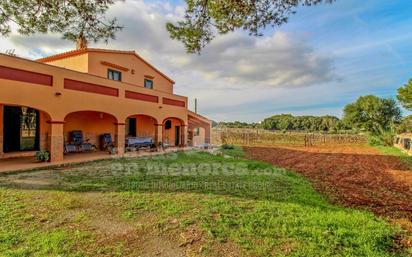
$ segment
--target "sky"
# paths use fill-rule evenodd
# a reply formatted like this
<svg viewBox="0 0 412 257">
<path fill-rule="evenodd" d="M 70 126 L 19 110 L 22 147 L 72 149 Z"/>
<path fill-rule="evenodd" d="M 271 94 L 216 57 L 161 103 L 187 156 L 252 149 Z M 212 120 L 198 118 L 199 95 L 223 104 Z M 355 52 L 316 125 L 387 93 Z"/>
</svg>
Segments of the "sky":
<svg viewBox="0 0 412 257">
<path fill-rule="evenodd" d="M 176 81 L 174 93 L 189 96 L 189 108 L 193 109 L 194 98 L 198 98 L 198 112 L 216 121 L 235 121 L 258 122 L 269 116 L 284 113 L 291 113 L 297 115 L 333 115 L 341 117 L 343 107 L 363 95 L 373 94 L 382 97 L 395 97 L 397 89 L 408 81 L 412 76 L 412 0 L 337 0 L 334 4 L 309 7 L 299 7 L 288 23 L 280 27 L 266 28 L 262 37 L 250 37 L 247 32 L 239 31 L 219 36 L 198 55 L 187 54 L 180 42 L 171 39 L 165 28 L 166 22 L 176 22 L 184 15 L 185 3 L 179 0 L 152 1 L 133 0 L 118 3 L 110 9 L 108 16 L 117 18 L 124 29 L 117 34 L 117 38 L 107 45 L 103 43 L 92 44 L 88 47 L 134 50 L 147 60 Z M 0 53 L 13 48 L 18 56 L 33 59 L 74 49 L 75 43 L 62 40 L 58 34 L 36 35 L 27 37 L 12 33 L 8 38 L 0 38 Z"/>
</svg>

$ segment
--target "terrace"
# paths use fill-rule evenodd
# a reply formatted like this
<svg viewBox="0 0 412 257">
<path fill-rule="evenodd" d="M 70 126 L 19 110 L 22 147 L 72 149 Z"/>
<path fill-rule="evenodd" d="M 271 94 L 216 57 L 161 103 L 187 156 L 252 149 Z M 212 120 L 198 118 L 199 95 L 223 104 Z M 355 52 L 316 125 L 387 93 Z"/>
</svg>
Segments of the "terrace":
<svg viewBox="0 0 412 257">
<path fill-rule="evenodd" d="M 99 160 L 108 160 L 112 159 L 115 160 L 120 157 L 114 155 L 110 155 L 109 153 L 102 151 L 98 151 L 94 152 L 80 153 L 67 154 L 63 160 L 58 162 L 50 163 L 52 162 L 38 162 L 33 158 L 34 152 L 27 152 L 26 155 L 28 156 L 18 157 L 11 157 L 14 155 L 6 155 L 7 158 L 0 159 L 0 173 L 21 172 L 29 170 L 35 170 L 43 168 L 55 168 L 77 164 L 91 162 Z M 136 157 L 153 156 L 162 155 L 175 152 L 192 150 L 194 148 L 188 147 L 172 147 L 159 151 L 155 152 L 145 151 L 141 151 L 127 152 L 123 157 L 127 158 Z"/>
</svg>

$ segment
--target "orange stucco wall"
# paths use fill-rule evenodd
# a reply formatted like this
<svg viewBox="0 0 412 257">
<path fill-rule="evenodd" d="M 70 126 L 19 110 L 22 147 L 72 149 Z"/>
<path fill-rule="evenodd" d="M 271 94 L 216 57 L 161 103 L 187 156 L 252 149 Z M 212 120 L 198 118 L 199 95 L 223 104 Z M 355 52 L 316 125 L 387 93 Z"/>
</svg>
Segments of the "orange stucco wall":
<svg viewBox="0 0 412 257">
<path fill-rule="evenodd" d="M 127 54 L 111 53 L 89 52 L 88 55 L 89 56 L 88 61 L 88 73 L 107 78 L 108 69 L 117 70 L 117 69 L 101 64 L 102 61 L 104 61 L 118 65 L 119 65 L 130 70 L 126 71 L 119 70 L 122 74 L 122 82 L 129 83 L 140 87 L 144 87 L 144 79 L 146 75 L 153 77 L 154 88 L 152 89 L 172 94 L 173 92 L 173 84 L 154 69 L 147 65 L 140 59 L 133 55 Z"/>
<path fill-rule="evenodd" d="M 3 105 L 0 104 L 0 159 L 3 155 Z"/>
<path fill-rule="evenodd" d="M 0 104 L 9 105 L 25 106 L 46 112 L 41 115 L 42 127 L 43 138 L 49 139 L 41 139 L 42 146 L 52 150 L 52 160 L 59 160 L 64 157 L 62 153 L 63 145 L 63 139 L 67 137 L 68 130 L 80 129 L 93 135 L 84 137 L 92 137 L 97 143 L 97 134 L 105 132 L 116 133 L 117 136 L 124 137 L 124 124 L 127 118 L 136 114 L 145 115 L 155 118 L 160 125 L 167 117 L 175 117 L 172 129 L 164 133 L 161 126 L 157 126 L 154 130 L 160 141 L 164 137 L 174 144 L 174 126 L 181 124 L 180 119 L 184 125 L 188 124 L 187 98 L 169 93 L 172 87 L 171 82 L 164 80 L 160 75 L 154 74 L 155 85 L 165 85 L 163 90 L 152 90 L 126 83 L 109 80 L 103 77 L 88 74 L 16 57 L 0 54 Z M 94 85 L 101 88 L 118 91 L 116 95 L 105 95 L 94 91 L 88 92 L 65 88 L 65 80 L 81 81 L 85 86 Z M 152 102 L 139 99 L 129 99 L 124 96 L 126 91 L 134 92 L 144 95 L 154 95 L 158 97 L 159 102 Z M 77 112 L 90 112 L 103 113 L 114 116 L 108 121 L 105 114 L 104 122 L 100 121 L 100 116 L 96 117 L 91 114 L 73 117 L 67 115 Z M 30 81 L 32 74 L 39 76 L 47 75 L 52 78 L 50 84 L 43 84 L 37 80 Z M 139 122 L 138 118 L 137 131 L 150 132 L 151 122 Z M 171 99 L 184 102 L 186 107 L 175 106 L 162 103 L 164 98 Z M 140 75 L 153 75 L 148 67 L 142 69 Z M 108 58 L 108 62 L 117 63 L 115 59 Z M 13 75 L 8 74 L 7 69 L 13 69 Z M 124 140 L 119 140 L 120 144 L 124 144 Z M 59 155 L 54 151 L 61 151 Z M 155 80 L 159 78 L 159 84 Z"/>
<path fill-rule="evenodd" d="M 49 146 L 49 144 L 48 139 L 51 132 L 50 123 L 48 123 L 51 119 L 49 115 L 46 113 L 42 111 L 40 113 L 40 149 L 43 150 L 47 150 Z"/>
<path fill-rule="evenodd" d="M 86 53 L 79 55 L 53 61 L 49 62 L 48 64 L 57 66 L 77 71 L 87 73 L 89 68 L 88 61 L 88 55 L 89 54 Z"/>
<path fill-rule="evenodd" d="M 69 114 L 65 119 L 64 128 L 64 137 L 66 142 L 70 142 L 69 133 L 74 130 L 80 130 L 83 132 L 84 140 L 89 139 L 89 143 L 91 143 L 99 147 L 99 135 L 106 133 L 111 133 L 113 141 L 116 133 L 116 126 L 115 128 L 116 119 L 112 116 L 104 113 L 98 112 L 84 111 L 86 112 L 77 112 Z"/>
<path fill-rule="evenodd" d="M 156 120 L 160 121 L 167 117 L 173 116 L 187 122 L 187 108 L 183 107 L 162 104 L 162 98 L 170 98 L 185 102 L 187 107 L 187 98 L 180 96 L 135 86 L 98 77 L 52 66 L 6 55 L 0 54 L 0 65 L 7 66 L 11 68 L 43 74 L 47 74 L 53 77 L 53 82 L 52 86 L 47 86 L 13 80 L 4 79 L 0 78 L 0 103 L 5 104 L 25 106 L 47 111 L 50 115 L 53 121 L 63 121 L 67 114 L 78 111 L 92 111 L 105 112 L 115 116 L 118 122 L 125 122 L 126 118 L 137 113 L 154 117 Z M 95 93 L 64 89 L 64 79 L 80 81 L 97 85 L 107 88 L 119 90 L 118 97 L 103 95 Z M 159 102 L 157 103 L 124 98 L 126 90 L 143 94 L 149 94 L 159 96 Z"/>
<path fill-rule="evenodd" d="M 199 130 L 199 135 L 195 135 L 196 129 L 193 130 L 193 137 L 192 142 L 193 146 L 200 146 L 204 144 L 205 142 L 205 138 L 206 134 L 205 133 L 205 129 L 200 127 Z"/>
<path fill-rule="evenodd" d="M 180 130 L 181 136 L 183 132 L 182 131 L 183 127 L 182 126 L 182 121 L 178 119 L 174 118 L 170 118 L 166 120 L 171 120 L 172 124 L 171 122 L 172 125 L 170 129 L 165 129 L 165 125 L 166 119 L 163 123 L 163 140 L 166 144 L 171 145 L 175 145 L 175 128 L 176 126 L 180 126 L 181 132 Z"/>
<path fill-rule="evenodd" d="M 136 130 L 137 136 L 142 137 L 151 137 L 155 140 L 156 132 L 156 128 L 157 120 L 154 118 L 149 116 L 143 115 L 134 115 L 129 117 L 130 118 L 135 118 L 136 120 Z"/>
</svg>

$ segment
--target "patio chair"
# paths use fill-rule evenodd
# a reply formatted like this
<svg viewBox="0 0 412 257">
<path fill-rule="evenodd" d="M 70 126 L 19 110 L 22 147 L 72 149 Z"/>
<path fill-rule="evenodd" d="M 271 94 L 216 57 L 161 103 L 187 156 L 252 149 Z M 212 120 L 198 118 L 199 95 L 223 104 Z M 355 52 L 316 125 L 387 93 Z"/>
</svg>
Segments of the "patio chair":
<svg viewBox="0 0 412 257">
<path fill-rule="evenodd" d="M 109 151 L 109 153 L 116 153 L 117 151 L 117 150 L 113 142 L 112 137 L 110 133 L 105 133 L 101 135 L 100 136 L 100 142 L 101 150 L 105 151 Z"/>
<path fill-rule="evenodd" d="M 82 131 L 78 130 L 76 130 L 70 132 L 70 136 L 73 143 L 77 148 L 79 153 L 80 152 L 94 151 L 96 150 L 96 146 L 95 146 L 87 141 L 89 141 L 89 139 L 84 140 L 83 134 Z"/>
<path fill-rule="evenodd" d="M 64 154 L 73 153 L 77 152 L 78 151 L 76 145 L 74 144 L 70 144 L 66 142 L 64 142 Z"/>
</svg>

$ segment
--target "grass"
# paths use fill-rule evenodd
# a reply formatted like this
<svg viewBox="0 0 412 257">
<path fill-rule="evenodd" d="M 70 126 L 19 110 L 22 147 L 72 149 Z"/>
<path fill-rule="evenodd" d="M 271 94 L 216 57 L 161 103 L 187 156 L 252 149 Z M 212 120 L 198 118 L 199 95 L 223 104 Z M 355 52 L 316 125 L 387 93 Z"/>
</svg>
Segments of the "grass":
<svg viewBox="0 0 412 257">
<path fill-rule="evenodd" d="M 220 151 L 225 155 L 237 158 L 241 158 L 245 156 L 244 151 L 243 153 L 242 147 L 238 146 L 231 145 L 228 149 L 221 148 Z"/>
<path fill-rule="evenodd" d="M 38 257 L 49 256 L 82 256 L 74 247 L 76 240 L 84 239 L 84 233 L 74 233 L 57 228 L 55 229 L 44 230 L 41 225 L 33 222 L 33 216 L 29 213 L 27 213 L 22 199 L 26 194 L 14 191 L 1 189 L 0 192 L 0 225 L 0 256 L 11 256 L 15 257 L 22 256 L 34 256 Z"/>
<path fill-rule="evenodd" d="M 0 256 L 137 256 L 145 251 L 138 239 L 129 239 L 135 234 L 144 238 L 154 234 L 158 236 L 171 235 L 179 239 L 179 234 L 197 231 L 201 236 L 187 247 L 197 247 L 194 256 L 227 256 L 229 250 L 245 256 L 406 256 L 406 252 L 396 247 L 395 238 L 400 230 L 368 212 L 331 205 L 313 189 L 309 182 L 299 175 L 264 163 L 246 160 L 232 156 L 244 156 L 240 148 L 222 150 L 223 154 L 214 155 L 202 152 L 179 153 L 156 157 L 107 160 L 70 167 L 63 170 L 46 170 L 0 177 Z M 120 231 L 119 236 L 115 233 L 124 226 L 127 233 Z M 115 231 L 106 232 L 112 225 Z"/>
<path fill-rule="evenodd" d="M 380 152 L 386 155 L 397 156 L 408 168 L 412 170 L 412 156 L 410 156 L 402 151 L 398 148 L 391 146 L 375 146 Z"/>
</svg>

